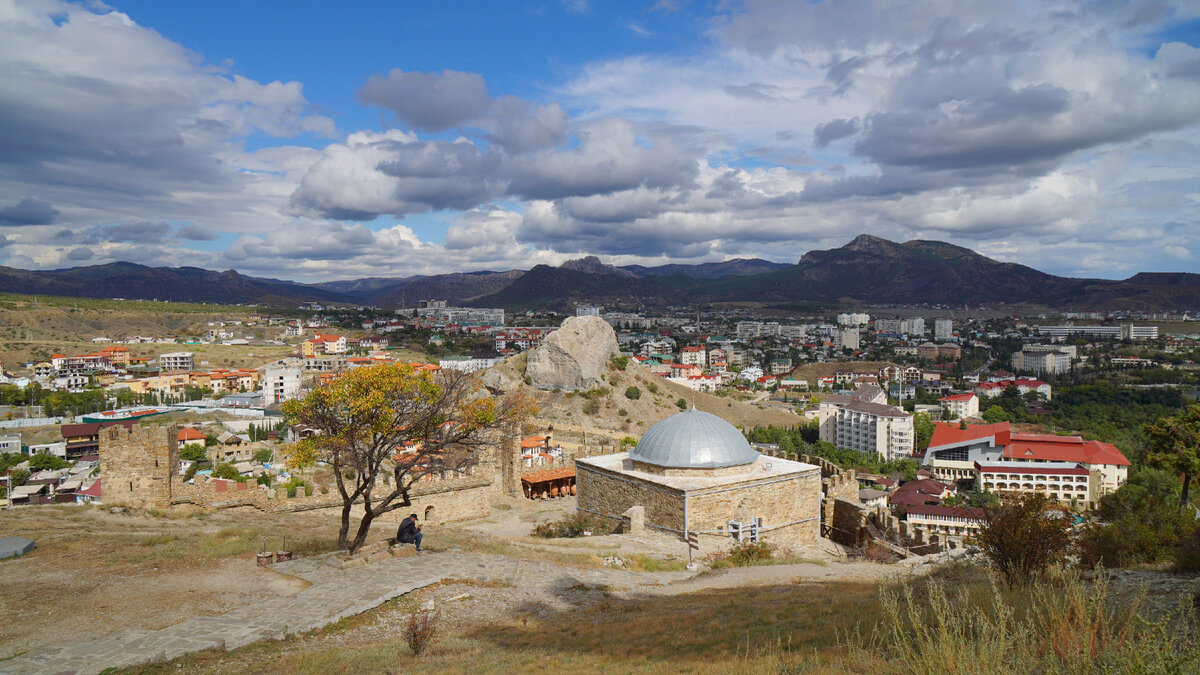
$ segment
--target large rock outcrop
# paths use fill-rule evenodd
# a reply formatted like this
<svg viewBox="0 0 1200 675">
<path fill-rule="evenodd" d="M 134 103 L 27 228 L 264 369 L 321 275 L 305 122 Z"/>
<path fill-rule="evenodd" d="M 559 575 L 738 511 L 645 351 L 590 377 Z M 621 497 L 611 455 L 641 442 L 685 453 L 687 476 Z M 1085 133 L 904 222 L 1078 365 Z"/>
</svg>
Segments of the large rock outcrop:
<svg viewBox="0 0 1200 675">
<path fill-rule="evenodd" d="M 606 373 L 609 360 L 612 355 L 619 353 L 615 332 L 609 324 L 599 317 L 572 317 L 565 320 L 560 328 L 548 335 L 540 346 L 528 353 L 525 374 L 534 386 L 543 389 L 563 389 L 567 390 L 588 389 L 603 385 L 601 376 Z"/>
</svg>

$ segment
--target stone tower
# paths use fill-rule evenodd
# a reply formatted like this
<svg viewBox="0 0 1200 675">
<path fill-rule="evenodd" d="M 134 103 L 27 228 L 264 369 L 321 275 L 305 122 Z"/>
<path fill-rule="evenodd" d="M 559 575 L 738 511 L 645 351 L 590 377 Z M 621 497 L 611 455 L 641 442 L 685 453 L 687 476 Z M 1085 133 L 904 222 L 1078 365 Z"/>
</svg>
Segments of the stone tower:
<svg viewBox="0 0 1200 675">
<path fill-rule="evenodd" d="M 120 425 L 100 431 L 99 457 L 103 488 L 102 497 L 105 504 L 121 504 L 142 508 L 169 508 L 172 497 L 172 479 L 177 475 L 179 463 L 177 429 L 174 425 L 162 426 L 135 426 L 127 430 Z"/>
</svg>

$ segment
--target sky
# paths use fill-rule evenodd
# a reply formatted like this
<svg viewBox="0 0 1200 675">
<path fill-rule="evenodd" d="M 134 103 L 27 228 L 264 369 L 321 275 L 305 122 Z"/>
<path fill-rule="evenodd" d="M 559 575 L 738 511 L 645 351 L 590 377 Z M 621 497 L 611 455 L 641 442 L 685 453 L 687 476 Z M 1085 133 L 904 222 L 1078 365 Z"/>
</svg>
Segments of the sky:
<svg viewBox="0 0 1200 675">
<path fill-rule="evenodd" d="M 149 265 L 192 266 L 308 282 L 531 267 L 594 254 L 611 264 L 693 263 L 755 257 L 793 264 L 808 250 L 839 247 L 864 232 L 896 241 L 939 239 L 1055 274 L 1120 279 L 1138 272 L 1200 272 L 1200 2 L 865 0 L 812 1 L 698 0 L 493 2 L 133 1 L 0 0 L 0 266 L 51 269 L 126 261 Z"/>
</svg>

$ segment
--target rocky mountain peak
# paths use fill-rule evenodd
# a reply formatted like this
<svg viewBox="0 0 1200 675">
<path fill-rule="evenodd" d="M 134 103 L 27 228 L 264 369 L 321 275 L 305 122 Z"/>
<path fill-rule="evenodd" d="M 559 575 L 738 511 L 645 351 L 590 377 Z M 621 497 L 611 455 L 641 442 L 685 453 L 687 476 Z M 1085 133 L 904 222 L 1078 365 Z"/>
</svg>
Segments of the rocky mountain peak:
<svg viewBox="0 0 1200 675">
<path fill-rule="evenodd" d="M 636 276 L 632 272 L 604 263 L 597 256 L 585 256 L 585 257 L 566 261 L 560 267 L 565 269 L 593 274 L 608 274 L 626 277 L 632 277 Z"/>
</svg>

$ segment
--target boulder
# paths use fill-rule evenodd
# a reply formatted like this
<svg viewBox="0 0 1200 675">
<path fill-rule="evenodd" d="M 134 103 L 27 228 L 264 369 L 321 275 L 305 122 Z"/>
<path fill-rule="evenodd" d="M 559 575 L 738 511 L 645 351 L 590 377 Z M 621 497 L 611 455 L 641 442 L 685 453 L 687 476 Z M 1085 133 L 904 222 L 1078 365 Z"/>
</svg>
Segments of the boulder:
<svg viewBox="0 0 1200 675">
<path fill-rule="evenodd" d="M 603 385 L 601 376 L 605 374 L 610 357 L 619 353 L 615 332 L 609 324 L 599 317 L 584 316 L 567 318 L 558 330 L 547 335 L 541 345 L 529 353 L 525 373 L 533 386 L 543 389 L 585 390 Z"/>
</svg>

